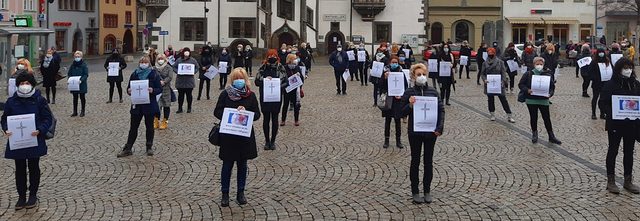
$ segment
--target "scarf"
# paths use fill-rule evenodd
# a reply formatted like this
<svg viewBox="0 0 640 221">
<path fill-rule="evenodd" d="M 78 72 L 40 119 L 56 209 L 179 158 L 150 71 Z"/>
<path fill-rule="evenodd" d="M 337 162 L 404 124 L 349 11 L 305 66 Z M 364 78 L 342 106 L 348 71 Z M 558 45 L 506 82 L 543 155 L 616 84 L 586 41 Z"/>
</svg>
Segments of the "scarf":
<svg viewBox="0 0 640 221">
<path fill-rule="evenodd" d="M 50 65 L 51 60 L 52 62 L 52 56 L 51 58 L 47 57 L 46 56 L 43 63 L 43 67 L 46 68 L 48 68 Z"/>
<path fill-rule="evenodd" d="M 228 87 L 227 86 L 226 90 L 230 99 L 233 101 L 237 101 L 243 98 L 244 98 L 248 97 L 251 93 L 251 92 L 248 86 L 245 86 L 243 89 L 239 90 L 232 86 Z"/>
<path fill-rule="evenodd" d="M 17 93 L 18 97 L 23 98 L 28 98 L 32 96 L 33 96 L 36 91 L 35 87 L 34 89 L 33 87 L 32 90 L 30 92 L 26 93 L 22 93 L 18 90 L 16 90 L 16 95 Z"/>
<path fill-rule="evenodd" d="M 139 80 L 147 80 L 149 75 L 152 70 L 151 68 L 142 69 L 138 67 L 135 71 L 136 75 L 137 76 Z"/>
</svg>

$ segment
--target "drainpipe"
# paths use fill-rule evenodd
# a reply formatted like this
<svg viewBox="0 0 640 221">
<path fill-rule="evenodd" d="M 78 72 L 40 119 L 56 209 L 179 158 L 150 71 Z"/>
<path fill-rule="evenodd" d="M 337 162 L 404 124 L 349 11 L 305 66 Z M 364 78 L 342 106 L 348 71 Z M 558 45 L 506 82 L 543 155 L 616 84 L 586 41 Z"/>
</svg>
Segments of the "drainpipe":
<svg viewBox="0 0 640 221">
<path fill-rule="evenodd" d="M 259 15 L 260 9 L 259 11 L 260 5 L 260 1 L 256 1 L 256 21 L 257 19 L 256 26 L 256 45 L 254 46 L 256 49 L 259 48 L 260 36 L 261 36 L 260 29 L 260 22 Z"/>
<path fill-rule="evenodd" d="M 353 18 L 353 0 L 351 0 L 350 3 L 350 8 L 349 6 L 350 14 L 350 25 L 349 23 L 350 28 L 349 37 L 350 37 L 349 41 L 352 41 L 353 37 L 352 36 Z"/>
<path fill-rule="evenodd" d="M 218 0 L 218 10 L 217 8 L 218 12 L 217 27 L 217 40 L 219 49 L 221 47 L 220 38 L 220 20 L 221 16 L 220 18 L 221 6 L 221 1 L 223 0 Z"/>
</svg>

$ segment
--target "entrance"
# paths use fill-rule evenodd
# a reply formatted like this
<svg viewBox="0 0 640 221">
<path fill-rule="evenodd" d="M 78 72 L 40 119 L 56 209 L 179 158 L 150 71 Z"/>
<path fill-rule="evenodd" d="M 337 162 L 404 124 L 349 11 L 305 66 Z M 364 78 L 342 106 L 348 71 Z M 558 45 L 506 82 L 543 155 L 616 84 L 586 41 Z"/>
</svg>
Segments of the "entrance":
<svg viewBox="0 0 640 221">
<path fill-rule="evenodd" d="M 133 53 L 134 52 L 133 48 L 134 46 L 133 41 L 134 43 L 132 31 L 129 29 L 127 29 L 124 35 L 123 42 L 123 54 Z"/>
<path fill-rule="evenodd" d="M 73 52 L 78 51 L 82 51 L 83 40 L 82 33 L 80 30 L 76 30 L 76 31 L 74 34 L 73 39 L 72 50 Z"/>
<path fill-rule="evenodd" d="M 338 45 L 342 45 L 345 46 L 344 43 L 344 38 L 342 33 L 340 32 L 335 32 L 328 34 L 325 38 L 326 43 L 327 41 L 327 54 L 330 54 L 336 51 Z"/>
</svg>

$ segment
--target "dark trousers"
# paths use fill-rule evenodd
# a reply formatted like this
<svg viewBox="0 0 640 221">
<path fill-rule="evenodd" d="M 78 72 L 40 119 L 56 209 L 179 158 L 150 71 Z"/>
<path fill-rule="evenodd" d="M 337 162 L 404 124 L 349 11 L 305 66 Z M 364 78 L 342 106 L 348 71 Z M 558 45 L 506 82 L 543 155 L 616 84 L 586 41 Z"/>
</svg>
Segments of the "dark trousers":
<svg viewBox="0 0 640 221">
<path fill-rule="evenodd" d="M 279 124 L 277 123 L 279 113 L 277 112 L 272 112 L 264 113 L 263 111 L 263 131 L 265 138 L 265 142 L 271 142 L 271 143 L 275 142 L 278 131 Z M 270 136 L 270 130 L 271 128 L 272 135 L 270 138 L 269 134 Z"/>
<path fill-rule="evenodd" d="M 588 77 L 583 76 L 582 78 L 583 80 L 582 87 L 582 91 L 583 93 L 587 93 L 588 88 L 590 84 L 591 79 L 587 76 Z"/>
<path fill-rule="evenodd" d="M 56 94 L 56 87 L 54 86 L 52 87 L 46 87 L 46 97 L 48 102 L 52 102 L 51 101 L 55 102 Z M 52 93 L 52 98 L 54 99 L 50 100 L 50 92 Z"/>
<path fill-rule="evenodd" d="M 248 170 L 247 160 L 236 160 L 238 161 L 230 160 L 223 160 L 222 170 L 221 175 L 221 191 L 224 193 L 229 193 L 230 189 L 230 182 L 232 171 L 235 163 L 237 166 L 237 192 L 244 192 L 245 189 Z"/>
<path fill-rule="evenodd" d="M 385 123 L 384 134 L 385 138 L 389 138 L 390 136 L 390 129 L 392 118 L 395 123 L 395 129 L 396 141 L 400 141 L 401 137 L 401 118 L 387 117 L 385 117 Z"/>
<path fill-rule="evenodd" d="M 580 69 L 578 65 L 577 64 L 577 60 L 575 63 L 576 67 L 575 68 L 575 73 L 577 79 L 579 76 L 579 71 Z"/>
<path fill-rule="evenodd" d="M 283 122 L 286 121 L 287 114 L 290 103 L 293 106 L 294 110 L 294 118 L 295 122 L 298 122 L 299 120 L 300 105 L 297 102 L 297 95 L 296 90 L 294 90 L 289 93 L 284 94 L 284 100 L 282 110 L 282 115 L 281 117 Z"/>
<path fill-rule="evenodd" d="M 187 102 L 187 106 L 188 110 L 191 110 L 193 97 L 192 92 L 193 88 L 178 88 L 178 110 L 182 110 L 183 105 L 185 96 L 186 96 Z"/>
<path fill-rule="evenodd" d="M 346 82 L 342 77 L 343 72 L 344 74 L 344 70 L 341 71 L 337 70 L 334 69 L 334 76 L 335 74 L 337 92 L 340 93 L 340 92 L 345 93 L 347 88 Z M 341 87 L 342 84 L 342 89 Z"/>
<path fill-rule="evenodd" d="M 121 101 L 122 99 L 122 88 L 121 83 L 123 82 L 109 82 L 109 101 L 112 101 L 112 99 L 114 91 L 114 87 L 117 87 L 119 98 Z"/>
<path fill-rule="evenodd" d="M 514 89 L 515 85 L 515 78 L 517 74 L 517 71 L 513 72 L 508 73 L 509 77 L 509 89 L 512 90 Z"/>
<path fill-rule="evenodd" d="M 163 116 L 165 117 L 163 118 L 168 120 L 170 115 L 170 107 L 161 107 Z M 161 119 L 161 114 L 159 111 L 155 116 L 156 118 Z"/>
<path fill-rule="evenodd" d="M 85 110 L 86 102 L 86 98 L 84 93 L 73 93 L 73 113 L 77 115 L 78 99 L 80 99 L 81 105 L 81 111 L 84 112 Z"/>
<path fill-rule="evenodd" d="M 459 75 L 459 79 L 463 78 L 462 77 L 462 73 L 463 69 L 466 69 L 466 77 L 469 78 L 470 78 L 469 73 L 469 65 L 460 65 Z"/>
<path fill-rule="evenodd" d="M 490 112 L 495 112 L 495 96 L 498 96 L 504 110 L 507 114 L 511 114 L 512 113 L 510 107 L 506 98 L 504 95 L 487 95 L 488 97 L 488 107 Z"/>
<path fill-rule="evenodd" d="M 447 102 L 448 102 L 451 94 L 451 88 L 452 84 L 448 82 L 443 82 L 441 86 L 440 91 L 441 98 Z"/>
<path fill-rule="evenodd" d="M 250 76 L 252 76 L 252 64 L 251 60 L 245 60 L 245 67 L 246 65 L 245 69 L 249 75 Z"/>
<path fill-rule="evenodd" d="M 148 149 L 152 146 L 154 138 L 154 114 L 149 114 L 147 115 L 131 115 L 130 127 L 128 135 L 127 143 L 127 147 L 132 147 L 136 140 L 138 135 L 138 129 L 143 118 L 144 118 L 145 129 L 146 133 L 146 145 Z"/>
<path fill-rule="evenodd" d="M 352 82 L 355 78 L 357 82 L 358 80 L 359 82 L 358 70 L 357 65 L 353 65 L 355 66 L 349 68 L 350 76 Z"/>
<path fill-rule="evenodd" d="M 480 79 L 482 71 L 483 62 L 478 62 L 478 69 L 477 80 L 477 84 L 479 84 L 480 83 Z"/>
<path fill-rule="evenodd" d="M 219 78 L 220 89 L 224 89 L 226 84 L 227 84 L 227 80 L 228 74 L 221 74 L 220 73 Z"/>
<path fill-rule="evenodd" d="M 205 77 L 203 78 L 201 78 L 199 84 L 199 90 L 197 99 L 200 100 L 201 98 L 204 84 L 206 83 L 206 97 L 208 101 L 210 98 L 210 84 L 211 80 Z"/>
<path fill-rule="evenodd" d="M 377 83 L 372 83 L 373 85 L 373 95 L 374 105 L 377 105 L 378 97 L 379 93 L 381 93 L 381 88 L 379 84 Z"/>
<path fill-rule="evenodd" d="M 41 173 L 39 163 L 40 158 L 32 158 L 28 159 L 16 159 L 15 162 L 16 189 L 20 197 L 26 197 L 27 185 L 27 169 L 28 167 L 29 181 L 29 195 L 36 196 L 39 188 Z"/>
<path fill-rule="evenodd" d="M 367 77 L 368 77 L 366 64 L 363 62 L 358 62 L 358 69 L 361 85 L 368 85 L 368 81 Z"/>
<path fill-rule="evenodd" d="M 425 193 L 430 193 L 430 189 L 433 176 L 433 159 L 434 149 L 435 143 L 437 138 L 424 136 L 409 135 L 409 140 L 411 151 L 410 177 L 412 194 L 419 194 L 419 170 L 421 153 L 424 145 L 424 153 L 423 158 L 424 164 L 423 187 Z"/>
<path fill-rule="evenodd" d="M 550 119 L 550 115 L 549 106 L 543 105 L 535 105 L 527 104 L 527 107 L 529 111 L 530 117 L 530 123 L 532 131 L 537 131 L 538 109 L 540 112 L 547 132 L 551 132 L 553 131 L 552 124 Z"/>
<path fill-rule="evenodd" d="M 609 144 L 606 161 L 606 165 L 607 175 L 615 175 L 615 163 L 621 141 L 623 142 L 623 158 L 624 176 L 628 176 L 632 175 L 633 163 L 633 159 L 635 139 L 635 131 L 631 130 L 621 131 L 623 130 L 608 130 L 608 140 Z"/>
<path fill-rule="evenodd" d="M 596 107 L 598 106 L 598 102 L 600 94 L 600 87 L 594 87 L 592 86 L 593 95 L 592 97 L 591 106 L 592 112 L 592 116 L 595 116 L 596 114 Z M 601 115 L 603 115 L 605 113 L 601 108 L 600 111 Z"/>
</svg>

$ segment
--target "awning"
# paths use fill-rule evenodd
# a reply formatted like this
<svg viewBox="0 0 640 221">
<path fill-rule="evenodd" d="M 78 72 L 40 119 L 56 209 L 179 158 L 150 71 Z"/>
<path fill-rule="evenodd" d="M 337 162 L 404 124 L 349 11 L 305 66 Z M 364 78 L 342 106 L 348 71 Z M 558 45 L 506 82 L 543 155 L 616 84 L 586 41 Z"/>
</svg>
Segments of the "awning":
<svg viewBox="0 0 640 221">
<path fill-rule="evenodd" d="M 543 18 L 546 24 L 577 24 L 578 22 L 579 21 L 574 18 L 556 17 L 553 17 L 549 18 Z"/>
<path fill-rule="evenodd" d="M 20 27 L 0 27 L 0 36 L 4 36 L 16 34 L 23 34 L 42 35 L 53 34 L 54 32 L 53 30 L 44 28 L 38 28 L 30 27 L 26 28 Z"/>
<path fill-rule="evenodd" d="M 538 17 L 506 17 L 507 20 L 512 24 L 544 24 L 544 21 L 542 20 Z"/>
<path fill-rule="evenodd" d="M 574 18 L 564 17 L 506 17 L 507 20 L 512 24 L 577 24 L 578 22 L 579 21 Z"/>
</svg>

